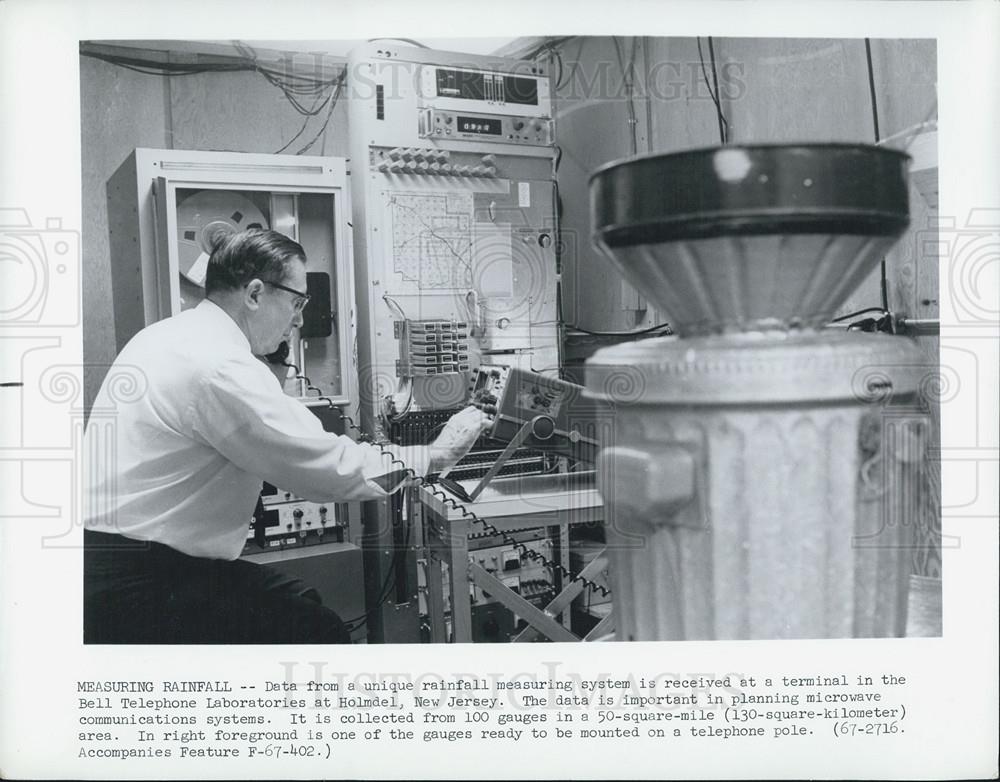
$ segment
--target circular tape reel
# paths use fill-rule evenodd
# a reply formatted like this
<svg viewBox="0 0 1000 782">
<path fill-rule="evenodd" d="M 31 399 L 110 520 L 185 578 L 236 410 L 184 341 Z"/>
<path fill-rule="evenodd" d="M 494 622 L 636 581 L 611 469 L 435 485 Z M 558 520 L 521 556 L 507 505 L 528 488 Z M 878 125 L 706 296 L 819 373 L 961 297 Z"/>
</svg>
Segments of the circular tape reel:
<svg viewBox="0 0 1000 782">
<path fill-rule="evenodd" d="M 202 190 L 194 193 L 180 202 L 177 208 L 178 244 L 178 260 L 180 275 L 200 288 L 204 287 L 209 257 L 215 244 L 226 235 L 252 228 L 269 228 L 267 220 L 258 208 L 245 196 L 237 192 L 224 190 Z"/>
</svg>

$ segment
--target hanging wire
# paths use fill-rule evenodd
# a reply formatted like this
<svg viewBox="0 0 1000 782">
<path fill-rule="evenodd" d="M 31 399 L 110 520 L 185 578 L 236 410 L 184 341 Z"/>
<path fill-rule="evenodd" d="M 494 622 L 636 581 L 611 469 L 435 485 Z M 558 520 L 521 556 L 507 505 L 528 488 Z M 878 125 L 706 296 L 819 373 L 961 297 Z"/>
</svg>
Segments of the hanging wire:
<svg viewBox="0 0 1000 782">
<path fill-rule="evenodd" d="M 855 311 L 833 319 L 830 323 L 835 323 L 840 322 L 854 318 L 864 314 L 875 312 L 886 314 L 886 310 L 878 307 L 870 307 Z"/>
<path fill-rule="evenodd" d="M 580 64 L 580 59 L 584 45 L 586 41 L 586 37 L 578 37 L 579 42 L 575 58 L 571 61 L 573 66 L 566 72 L 565 83 L 563 81 L 561 71 L 560 74 L 560 79 L 555 82 L 554 93 L 571 84 L 574 76 Z M 566 38 L 567 41 L 572 39 Z"/>
<path fill-rule="evenodd" d="M 387 294 L 383 294 L 382 298 L 384 302 L 393 314 L 403 321 L 407 321 L 408 319 L 402 307 L 395 298 Z"/>
<path fill-rule="evenodd" d="M 325 133 L 332 118 L 334 110 L 343 88 L 343 79 L 337 85 L 330 98 L 328 112 L 323 124 L 312 140 L 299 149 L 295 154 L 298 155 L 304 154 L 309 151 L 320 137 L 325 137 Z"/>
<path fill-rule="evenodd" d="M 638 151 L 637 126 L 637 118 L 635 109 L 633 80 L 634 72 L 634 64 L 638 38 L 633 36 L 628 64 L 625 62 L 621 45 L 617 37 L 611 37 L 615 48 L 616 55 L 623 79 L 623 86 L 626 97 L 627 121 L 630 131 L 631 154 L 635 155 Z"/>
<path fill-rule="evenodd" d="M 877 145 L 880 141 L 880 134 L 877 97 L 875 84 L 871 45 L 870 38 L 864 39 L 871 106 L 874 136 Z M 885 312 L 889 312 L 887 268 L 886 260 L 883 255 L 880 265 L 880 288 L 882 308 Z"/>
<path fill-rule="evenodd" d="M 728 143 L 729 135 L 729 123 L 723 111 L 718 90 L 718 80 L 712 38 L 708 37 L 711 64 L 715 86 L 714 90 L 709 80 L 700 36 L 696 40 L 701 70 L 705 85 L 716 108 L 720 142 L 724 144 Z"/>
<path fill-rule="evenodd" d="M 175 77 L 214 73 L 254 72 L 280 91 L 291 107 L 304 118 L 302 126 L 278 152 L 284 152 L 304 134 L 311 118 L 326 113 L 322 128 L 295 153 L 303 154 L 313 147 L 327 129 L 346 80 L 346 65 L 332 79 L 296 73 L 264 63 L 253 48 L 239 40 L 231 42 L 238 55 L 232 62 L 180 63 L 162 61 L 146 57 L 139 57 L 84 50 L 80 54 L 132 71 L 152 76 Z"/>
</svg>

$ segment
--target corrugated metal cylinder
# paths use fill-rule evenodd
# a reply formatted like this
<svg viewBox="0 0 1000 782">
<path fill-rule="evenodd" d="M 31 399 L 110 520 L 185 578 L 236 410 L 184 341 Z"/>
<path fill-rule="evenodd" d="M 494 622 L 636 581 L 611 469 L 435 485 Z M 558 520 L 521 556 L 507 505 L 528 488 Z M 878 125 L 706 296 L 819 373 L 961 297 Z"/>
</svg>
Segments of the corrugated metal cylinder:
<svg viewBox="0 0 1000 782">
<path fill-rule="evenodd" d="M 620 639 L 635 640 L 869 637 L 903 634 L 921 461 L 926 427 L 924 417 L 913 405 L 920 357 L 909 353 L 907 341 L 876 335 L 839 335 L 839 339 L 799 338 L 755 350 L 727 350 L 711 340 L 657 340 L 599 352 L 588 366 L 588 385 L 618 402 L 613 426 L 600 457 L 599 470 Z M 655 360 L 647 365 L 638 360 L 640 346 Z"/>
</svg>

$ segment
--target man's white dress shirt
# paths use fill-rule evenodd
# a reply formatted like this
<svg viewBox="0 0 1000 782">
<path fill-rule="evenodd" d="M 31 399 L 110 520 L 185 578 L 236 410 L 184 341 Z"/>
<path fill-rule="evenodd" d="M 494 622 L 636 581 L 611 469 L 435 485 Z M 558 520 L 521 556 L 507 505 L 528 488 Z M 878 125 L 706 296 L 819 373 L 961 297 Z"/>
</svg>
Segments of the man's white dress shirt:
<svg viewBox="0 0 1000 782">
<path fill-rule="evenodd" d="M 324 431 L 319 421 L 303 404 L 286 395 L 270 369 L 252 354 L 247 338 L 226 312 L 207 299 L 194 308 L 145 328 L 124 347 L 95 399 L 93 410 L 113 410 L 110 427 L 87 426 L 84 453 L 97 455 L 85 466 L 85 528 L 165 544 L 193 556 L 234 560 L 240 555 L 263 480 L 316 502 L 376 499 L 387 494 L 373 479 L 396 474 L 398 469 L 378 448 Z M 133 401 L 115 401 L 109 382 L 119 372 L 135 372 L 144 391 Z M 425 474 L 430 456 L 426 447 L 392 449 L 420 475 Z"/>
</svg>

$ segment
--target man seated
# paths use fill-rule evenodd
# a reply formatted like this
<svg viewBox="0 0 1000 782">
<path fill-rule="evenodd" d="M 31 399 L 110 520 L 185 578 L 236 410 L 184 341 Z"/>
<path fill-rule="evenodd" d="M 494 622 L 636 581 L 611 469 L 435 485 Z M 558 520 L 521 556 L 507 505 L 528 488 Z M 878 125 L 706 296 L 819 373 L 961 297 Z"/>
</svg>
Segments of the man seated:
<svg viewBox="0 0 1000 782">
<path fill-rule="evenodd" d="M 239 559 L 263 480 L 315 502 L 379 499 L 405 485 L 409 476 L 393 463 L 393 454 L 420 475 L 448 469 L 462 457 L 488 423 L 485 415 L 472 407 L 455 414 L 431 446 L 381 449 L 324 431 L 318 419 L 301 403 L 284 394 L 277 377 L 260 357 L 274 352 L 302 322 L 302 311 L 308 301 L 305 253 L 299 244 L 274 231 L 252 230 L 226 236 L 210 255 L 205 283 L 206 297 L 198 306 L 144 328 L 123 348 L 107 378 L 119 371 L 135 373 L 146 391 L 135 401 L 115 402 L 106 378 L 93 406 L 116 410 L 112 429 L 87 430 L 84 541 L 84 638 L 89 643 L 349 643 L 349 635 L 339 616 L 319 603 L 316 591 L 267 567 Z"/>
</svg>

